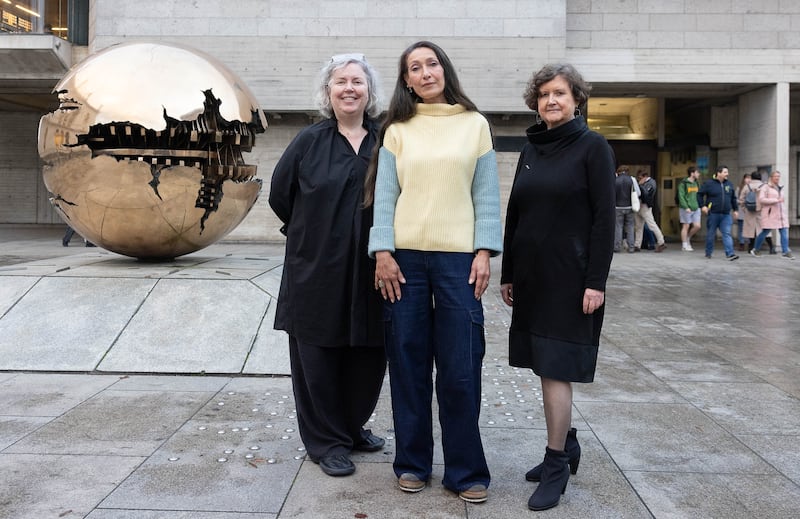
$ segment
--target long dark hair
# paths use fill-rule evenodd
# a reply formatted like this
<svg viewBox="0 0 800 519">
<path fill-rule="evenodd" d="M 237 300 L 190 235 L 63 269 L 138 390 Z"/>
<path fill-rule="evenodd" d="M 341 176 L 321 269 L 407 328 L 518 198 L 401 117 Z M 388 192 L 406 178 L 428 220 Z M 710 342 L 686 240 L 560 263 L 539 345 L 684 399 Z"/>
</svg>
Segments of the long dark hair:
<svg viewBox="0 0 800 519">
<path fill-rule="evenodd" d="M 383 143 L 386 130 L 392 123 L 407 121 L 415 115 L 417 103 L 422 102 L 421 98 L 407 88 L 405 77 L 408 71 L 407 57 L 415 50 L 419 48 L 428 48 L 434 52 L 443 70 L 445 86 L 444 95 L 448 104 L 459 104 L 469 111 L 478 111 L 477 107 L 466 95 L 463 91 L 454 66 L 447 55 L 441 47 L 429 41 L 418 41 L 404 50 L 399 59 L 397 77 L 394 90 L 382 125 L 380 129 L 379 136 L 372 154 L 365 180 L 364 195 L 364 206 L 369 207 L 374 202 L 374 193 L 377 170 L 378 152 Z"/>
</svg>

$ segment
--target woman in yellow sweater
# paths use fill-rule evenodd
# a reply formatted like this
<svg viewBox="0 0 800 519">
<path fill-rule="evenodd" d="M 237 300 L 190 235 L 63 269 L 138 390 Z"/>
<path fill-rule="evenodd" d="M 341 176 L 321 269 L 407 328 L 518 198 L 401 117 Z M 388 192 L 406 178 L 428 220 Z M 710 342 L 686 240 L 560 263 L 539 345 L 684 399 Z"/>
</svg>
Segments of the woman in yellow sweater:
<svg viewBox="0 0 800 519">
<path fill-rule="evenodd" d="M 490 282 L 489 257 L 501 253 L 502 245 L 497 168 L 488 122 L 462 91 L 454 68 L 444 51 L 433 43 L 422 41 L 412 45 L 400 56 L 398 78 L 366 182 L 365 204 L 374 204 L 374 219 L 369 241 L 369 255 L 376 258 L 375 288 L 384 296 L 385 341 L 389 367 L 396 442 L 394 470 L 402 491 L 420 492 L 431 477 L 433 452 L 432 425 L 433 366 L 435 361 L 437 397 L 445 466 L 442 484 L 468 502 L 485 502 L 490 478 L 479 432 L 480 378 L 485 346 L 481 297 Z"/>
</svg>

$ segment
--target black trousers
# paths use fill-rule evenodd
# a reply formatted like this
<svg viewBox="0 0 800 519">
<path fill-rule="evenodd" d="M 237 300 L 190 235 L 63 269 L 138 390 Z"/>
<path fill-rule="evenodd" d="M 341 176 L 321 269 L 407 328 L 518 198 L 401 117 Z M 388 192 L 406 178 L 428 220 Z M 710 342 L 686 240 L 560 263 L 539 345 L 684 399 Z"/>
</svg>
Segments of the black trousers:
<svg viewBox="0 0 800 519">
<path fill-rule="evenodd" d="M 67 226 L 64 237 L 62 239 L 62 244 L 66 246 L 68 245 L 72 238 L 75 232 L 74 230 L 71 226 Z"/>
<path fill-rule="evenodd" d="M 289 340 L 292 381 L 300 435 L 310 459 L 315 460 L 327 455 L 348 454 L 356 443 L 370 433 L 362 428 L 373 412 L 379 397 L 386 368 L 386 359 L 384 347 L 324 347 L 300 343 L 291 335 Z"/>
</svg>

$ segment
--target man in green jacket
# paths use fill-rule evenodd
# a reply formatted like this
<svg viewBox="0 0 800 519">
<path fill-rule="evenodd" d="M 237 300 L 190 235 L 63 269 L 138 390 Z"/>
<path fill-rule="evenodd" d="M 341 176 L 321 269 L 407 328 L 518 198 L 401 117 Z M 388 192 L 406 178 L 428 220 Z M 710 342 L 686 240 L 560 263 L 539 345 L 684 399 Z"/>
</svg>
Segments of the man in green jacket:
<svg viewBox="0 0 800 519">
<path fill-rule="evenodd" d="M 699 176 L 698 168 L 694 166 L 690 166 L 687 170 L 687 176 L 677 185 L 678 193 L 679 219 L 682 226 L 681 231 L 682 251 L 693 251 L 691 244 L 691 238 L 700 230 L 701 212 L 698 205 L 697 194 L 699 187 L 697 180 Z"/>
</svg>

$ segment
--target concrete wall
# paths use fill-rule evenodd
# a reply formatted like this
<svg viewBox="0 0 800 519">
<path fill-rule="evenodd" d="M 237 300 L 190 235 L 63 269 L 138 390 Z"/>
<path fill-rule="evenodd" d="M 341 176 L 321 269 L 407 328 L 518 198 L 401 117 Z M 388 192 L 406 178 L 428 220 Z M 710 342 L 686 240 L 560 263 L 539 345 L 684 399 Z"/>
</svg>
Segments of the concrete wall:
<svg viewBox="0 0 800 519">
<path fill-rule="evenodd" d="M 567 0 L 566 56 L 592 81 L 625 82 L 629 81 L 666 83 L 679 81 L 688 82 L 752 82 L 754 77 L 767 83 L 782 81 L 797 82 L 800 70 L 795 67 L 800 61 L 800 1 L 768 0 L 757 2 L 749 0 Z"/>
<path fill-rule="evenodd" d="M 629 123 L 632 131 L 636 133 L 653 135 L 657 135 L 658 108 L 658 100 L 654 99 L 641 100 L 642 101 L 631 107 L 629 118 Z"/>
<path fill-rule="evenodd" d="M 43 224 L 58 223 L 62 220 L 54 213 L 47 199 L 47 192 L 42 180 L 41 164 L 38 158 L 36 134 L 38 130 L 39 114 L 32 112 L 2 112 L 0 116 L 0 222 L 20 224 Z"/>
<path fill-rule="evenodd" d="M 748 172 L 754 170 L 757 166 L 768 165 L 775 167 L 776 160 L 775 147 L 777 123 L 776 90 L 774 86 L 763 88 L 740 97 L 738 108 L 738 138 L 740 154 L 740 165 Z"/>
<path fill-rule="evenodd" d="M 407 45 L 421 39 L 430 39 L 443 47 L 457 67 L 465 89 L 482 110 L 527 112 L 520 94 L 529 74 L 546 61 L 563 58 L 566 32 L 566 2 L 549 0 L 399 0 L 385 1 L 363 0 L 310 0 L 302 2 L 291 0 L 201 0 L 191 3 L 178 0 L 143 0 L 135 2 L 92 2 L 93 23 L 89 46 L 93 52 L 119 42 L 135 38 L 183 42 L 210 53 L 231 67 L 248 84 L 266 111 L 313 110 L 309 80 L 332 54 L 347 52 L 363 52 L 384 78 L 385 92 L 390 93 L 395 78 L 398 56 Z"/>
</svg>

